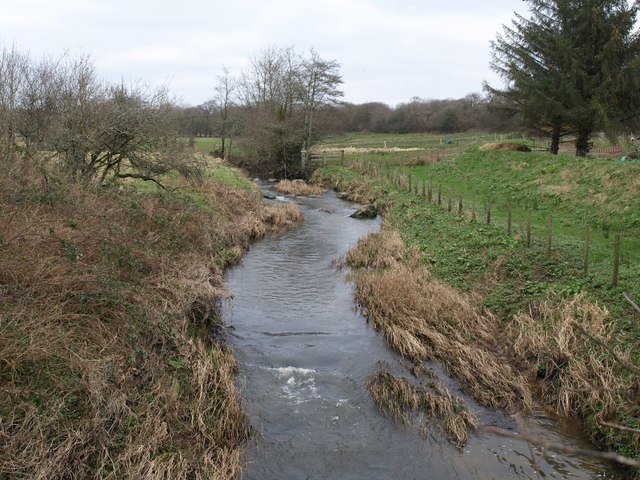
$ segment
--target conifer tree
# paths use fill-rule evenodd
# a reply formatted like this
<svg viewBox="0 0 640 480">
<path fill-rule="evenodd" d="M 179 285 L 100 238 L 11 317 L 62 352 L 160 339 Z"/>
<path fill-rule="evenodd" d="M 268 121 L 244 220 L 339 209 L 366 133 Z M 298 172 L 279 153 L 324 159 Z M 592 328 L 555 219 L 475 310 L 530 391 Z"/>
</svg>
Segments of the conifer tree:
<svg viewBox="0 0 640 480">
<path fill-rule="evenodd" d="M 492 44 L 492 67 L 507 83 L 503 90 L 485 86 L 493 95 L 501 97 L 523 116 L 526 123 L 533 129 L 550 135 L 552 139 L 551 151 L 557 153 L 560 136 L 570 133 L 575 135 L 576 155 L 583 156 L 588 153 L 593 132 L 601 130 L 614 139 L 620 127 L 636 127 L 640 102 L 640 41 L 634 26 L 638 8 L 636 4 L 631 6 L 624 0 L 528 0 L 531 14 L 530 18 L 519 15 Z"/>
</svg>

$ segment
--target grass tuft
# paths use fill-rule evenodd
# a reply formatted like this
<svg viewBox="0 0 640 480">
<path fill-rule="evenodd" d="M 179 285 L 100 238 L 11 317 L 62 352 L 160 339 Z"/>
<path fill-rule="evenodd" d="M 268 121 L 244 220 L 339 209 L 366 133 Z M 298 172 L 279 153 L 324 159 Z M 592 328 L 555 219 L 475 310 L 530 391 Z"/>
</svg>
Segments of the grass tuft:
<svg viewBox="0 0 640 480">
<path fill-rule="evenodd" d="M 463 389 L 484 405 L 512 410 L 531 408 L 531 397 L 525 378 L 512 369 L 507 361 L 493 353 L 499 329 L 497 319 L 488 313 L 479 311 L 479 298 L 469 294 L 464 294 L 445 284 L 432 279 L 420 264 L 415 262 L 409 264 L 399 263 L 395 260 L 383 270 L 362 271 L 354 277 L 356 299 L 376 328 L 382 331 L 390 345 L 403 356 L 415 361 L 435 359 L 443 363 L 451 374 L 460 381 Z M 380 242 L 387 240 L 387 249 L 398 251 L 398 238 L 397 234 L 379 234 L 374 242 L 367 240 L 360 242 L 349 255 L 359 259 L 370 259 L 372 264 L 360 263 L 360 267 L 371 268 L 378 263 L 375 253 L 381 250 Z"/>
<path fill-rule="evenodd" d="M 448 438 L 461 448 L 466 443 L 469 430 L 475 430 L 478 426 L 478 420 L 470 411 L 463 400 L 452 396 L 446 388 L 432 380 L 427 385 L 421 386 L 412 385 L 406 379 L 395 376 L 386 369 L 382 369 L 369 380 L 368 388 L 377 406 L 382 413 L 398 423 L 409 424 L 416 413 L 422 413 L 425 417 L 422 421 L 426 423 L 428 418 L 436 420 Z"/>
<path fill-rule="evenodd" d="M 324 189 L 317 185 L 309 184 L 302 180 L 289 180 L 285 179 L 278 182 L 273 188 L 281 193 L 299 196 L 320 195 L 324 193 Z"/>
</svg>

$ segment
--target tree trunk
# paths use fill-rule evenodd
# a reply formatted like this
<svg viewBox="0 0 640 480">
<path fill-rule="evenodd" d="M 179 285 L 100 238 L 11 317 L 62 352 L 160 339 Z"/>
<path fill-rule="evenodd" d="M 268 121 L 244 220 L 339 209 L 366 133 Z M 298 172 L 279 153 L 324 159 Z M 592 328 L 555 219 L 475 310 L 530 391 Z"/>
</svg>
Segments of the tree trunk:
<svg viewBox="0 0 640 480">
<path fill-rule="evenodd" d="M 558 123 L 553 125 L 552 135 L 551 138 L 550 153 L 554 155 L 557 155 L 559 151 L 560 135 L 560 124 Z"/>
<path fill-rule="evenodd" d="M 588 154 L 589 150 L 589 145 L 590 131 L 584 130 L 578 130 L 577 137 L 575 141 L 576 151 L 576 156 L 584 157 Z"/>
</svg>

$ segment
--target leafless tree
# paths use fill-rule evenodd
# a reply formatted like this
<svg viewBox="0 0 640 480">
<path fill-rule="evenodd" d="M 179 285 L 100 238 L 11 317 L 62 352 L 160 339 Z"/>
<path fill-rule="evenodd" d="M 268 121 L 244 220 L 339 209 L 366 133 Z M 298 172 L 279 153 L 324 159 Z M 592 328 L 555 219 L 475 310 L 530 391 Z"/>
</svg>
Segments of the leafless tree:
<svg viewBox="0 0 640 480">
<path fill-rule="evenodd" d="M 304 110 L 304 125 L 303 150 L 308 152 L 312 142 L 314 131 L 314 115 L 321 106 L 336 103 L 343 93 L 338 87 L 343 82 L 339 73 L 339 64 L 334 60 L 324 60 L 312 49 L 308 58 L 303 60 L 300 71 L 301 83 L 300 96 Z M 306 170 L 307 166 L 305 162 L 307 156 L 303 154 L 301 169 Z"/>
<path fill-rule="evenodd" d="M 227 140 L 231 143 L 239 128 L 239 120 L 236 107 L 237 82 L 230 74 L 229 70 L 225 68 L 222 75 L 218 76 L 218 80 L 213 101 L 215 106 L 214 117 L 214 130 L 221 140 L 221 154 L 225 159 L 229 156 L 231 145 L 227 150 Z"/>
<path fill-rule="evenodd" d="M 28 63 L 28 56 L 18 51 L 15 46 L 9 48 L 3 47 L 0 51 L 0 146 L 4 158 L 12 161 L 14 157 L 17 146 L 18 104 L 21 90 L 24 84 Z"/>
<path fill-rule="evenodd" d="M 57 159 L 56 165 L 62 167 L 67 176 L 83 182 L 104 181 L 114 178 L 134 177 L 157 182 L 157 176 L 173 169 L 192 175 L 195 171 L 192 158 L 178 135 L 174 103 L 165 89 L 153 90 L 141 87 L 112 86 L 98 79 L 94 66 L 89 56 L 71 57 L 66 55 L 56 60 L 46 59 L 35 65 L 14 47 L 0 49 L 0 153 L 3 159 L 12 159 L 18 149 L 26 153 L 25 157 L 29 159 L 46 149 L 48 157 Z"/>
<path fill-rule="evenodd" d="M 240 76 L 239 91 L 246 114 L 244 136 L 258 156 L 268 161 L 279 163 L 283 169 L 306 169 L 305 163 L 298 164 L 302 151 L 310 148 L 317 134 L 315 118 L 320 108 L 336 101 L 343 94 L 338 88 L 342 81 L 338 72 L 339 65 L 334 61 L 323 60 L 313 49 L 307 58 L 290 48 L 284 49 L 269 47 L 256 56 L 251 58 L 249 68 Z"/>
</svg>

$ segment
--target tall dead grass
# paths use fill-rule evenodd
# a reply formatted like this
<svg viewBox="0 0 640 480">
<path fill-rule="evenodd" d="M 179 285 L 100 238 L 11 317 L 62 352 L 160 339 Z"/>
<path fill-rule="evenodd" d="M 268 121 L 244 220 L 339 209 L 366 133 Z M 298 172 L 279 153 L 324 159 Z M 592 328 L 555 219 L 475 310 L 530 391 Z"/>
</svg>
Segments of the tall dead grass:
<svg viewBox="0 0 640 480">
<path fill-rule="evenodd" d="M 237 258 L 250 240 L 283 223 L 265 210 L 258 192 L 235 190 L 223 184 L 208 183 L 197 188 L 208 207 L 204 209 L 185 196 L 160 192 L 145 194 L 133 190 L 70 184 L 25 165 L 0 179 L 0 412 L 0 477 L 56 479 L 91 478 L 236 478 L 240 472 L 242 449 L 250 432 L 232 378 L 237 365 L 232 352 L 211 333 L 218 321 L 214 300 L 226 294 L 221 275 L 224 264 Z"/>
<path fill-rule="evenodd" d="M 344 258 L 340 263 L 356 269 L 367 268 L 379 269 L 388 268 L 396 265 L 403 260 L 405 252 L 404 243 L 398 231 L 384 226 L 382 230 L 378 232 L 372 232 L 359 239 L 355 247 L 349 250 Z"/>
<path fill-rule="evenodd" d="M 427 385 L 419 386 L 410 384 L 406 379 L 392 375 L 387 369 L 382 369 L 369 380 L 368 387 L 370 392 L 380 411 L 397 422 L 407 424 L 411 423 L 413 416 L 418 413 L 424 414 L 423 423 L 428 419 L 435 419 L 449 439 L 461 448 L 466 443 L 469 431 L 477 428 L 479 423 L 477 419 L 469 410 L 464 400 L 452 396 L 448 390 L 437 382 L 432 380 Z"/>
<path fill-rule="evenodd" d="M 277 231 L 286 228 L 303 220 L 303 216 L 297 204 L 290 202 L 283 203 L 266 205 L 264 218 L 265 222 L 270 228 L 271 231 Z"/>
<path fill-rule="evenodd" d="M 554 406 L 559 414 L 570 417 L 596 414 L 602 420 L 614 415 L 620 406 L 625 404 L 633 384 L 629 383 L 630 375 L 624 375 L 625 364 L 629 365 L 631 352 L 620 350 L 616 345 L 613 324 L 607 321 L 608 312 L 587 299 L 582 293 L 569 300 L 541 302 L 527 313 L 520 313 L 515 316 L 507 331 L 517 359 L 529 368 L 530 373 L 541 381 L 542 394 L 546 401 Z"/>
<path fill-rule="evenodd" d="M 531 152 L 531 149 L 527 146 L 523 144 L 514 142 L 504 142 L 500 143 L 492 143 L 486 144 L 478 149 L 484 151 L 488 151 L 505 150 L 510 151 Z"/>
<path fill-rule="evenodd" d="M 355 295 L 365 314 L 375 327 L 383 332 L 390 345 L 402 355 L 415 361 L 435 359 L 443 363 L 451 375 L 459 380 L 463 389 L 484 406 L 513 410 L 530 408 L 531 397 L 525 378 L 513 369 L 507 361 L 495 354 L 495 340 L 500 332 L 497 319 L 488 313 L 479 311 L 479 299 L 472 295 L 464 294 L 447 285 L 434 280 L 418 262 L 406 263 L 393 262 L 386 269 L 362 271 L 355 278 Z M 360 264 L 367 267 L 366 258 L 373 258 L 371 266 L 376 264 L 375 257 L 364 252 L 353 252 L 357 259 L 366 259 Z M 392 242 L 388 249 L 396 251 L 397 236 L 387 235 L 377 237 L 377 241 L 387 238 Z M 355 247 L 356 250 L 370 248 L 373 242 L 364 241 Z M 374 245 L 372 251 L 380 251 L 379 245 Z"/>
<path fill-rule="evenodd" d="M 324 189 L 318 185 L 309 184 L 302 180 L 289 180 L 285 179 L 278 182 L 274 187 L 274 189 L 282 193 L 295 195 L 299 196 L 320 195 L 324 193 Z"/>
</svg>

